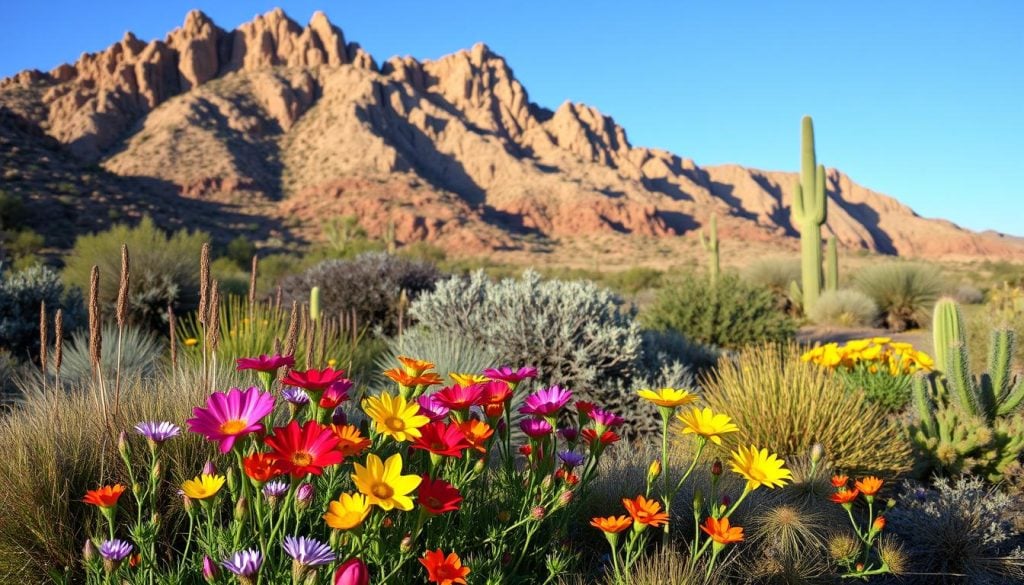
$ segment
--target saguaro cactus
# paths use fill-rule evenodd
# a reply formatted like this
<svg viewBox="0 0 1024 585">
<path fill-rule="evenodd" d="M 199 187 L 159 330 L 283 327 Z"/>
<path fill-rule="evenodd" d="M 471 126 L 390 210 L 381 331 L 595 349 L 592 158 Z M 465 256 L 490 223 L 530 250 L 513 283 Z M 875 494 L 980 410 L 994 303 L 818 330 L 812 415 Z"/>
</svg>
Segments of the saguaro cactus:
<svg viewBox="0 0 1024 585">
<path fill-rule="evenodd" d="M 826 256 L 825 287 L 827 291 L 834 291 L 838 290 L 839 274 L 839 268 L 837 242 L 835 236 L 830 236 L 827 241 Z"/>
<path fill-rule="evenodd" d="M 935 368 L 941 372 L 950 372 L 953 359 L 953 347 L 962 346 L 966 343 L 962 313 L 958 304 L 952 298 L 943 298 L 936 302 L 933 312 L 933 341 L 935 364 Z"/>
<path fill-rule="evenodd" d="M 717 282 L 720 271 L 719 242 L 717 230 L 717 216 L 712 214 L 709 227 L 709 235 L 705 237 L 703 230 L 699 233 L 700 239 L 702 245 L 709 255 L 709 273 L 712 284 Z"/>
<path fill-rule="evenodd" d="M 822 265 L 821 234 L 820 229 L 827 219 L 827 202 L 825 190 L 825 175 L 824 166 L 817 164 L 814 143 L 813 121 L 808 115 L 802 118 L 801 171 L 796 185 L 792 209 L 793 217 L 799 226 L 801 235 L 802 285 L 802 299 L 805 313 L 811 309 L 819 298 L 822 284 Z"/>
</svg>

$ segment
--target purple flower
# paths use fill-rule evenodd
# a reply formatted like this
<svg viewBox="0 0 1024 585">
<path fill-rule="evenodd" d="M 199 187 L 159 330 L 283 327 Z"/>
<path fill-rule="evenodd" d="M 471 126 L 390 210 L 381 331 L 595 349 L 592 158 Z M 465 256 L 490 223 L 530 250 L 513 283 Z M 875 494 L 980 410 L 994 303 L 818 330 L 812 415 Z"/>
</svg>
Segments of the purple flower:
<svg viewBox="0 0 1024 585">
<path fill-rule="evenodd" d="M 274 373 L 280 368 L 285 366 L 290 367 L 294 366 L 294 358 L 291 356 L 283 356 L 274 354 L 273 356 L 261 355 L 255 358 L 238 358 L 236 361 L 238 371 L 250 369 L 266 373 Z"/>
<path fill-rule="evenodd" d="M 571 399 L 572 395 L 571 391 L 562 388 L 556 385 L 550 388 L 540 390 L 528 396 L 525 401 L 525 405 L 520 408 L 521 413 L 542 417 L 554 415 L 559 410 Z"/>
<path fill-rule="evenodd" d="M 258 550 L 252 549 L 246 549 L 233 554 L 222 562 L 223 567 L 232 573 L 241 577 L 253 577 L 259 571 L 263 561 L 262 555 Z"/>
<path fill-rule="evenodd" d="M 420 414 L 429 418 L 433 421 L 437 421 L 446 417 L 451 410 L 437 401 L 433 394 L 424 394 L 417 398 L 420 409 Z"/>
<path fill-rule="evenodd" d="M 572 451 L 562 451 L 557 454 L 559 458 L 569 469 L 577 467 L 583 463 L 585 459 L 585 455 Z"/>
<path fill-rule="evenodd" d="M 152 443 L 158 445 L 171 438 L 178 436 L 181 432 L 181 427 L 169 422 L 144 421 L 139 423 L 134 427 L 136 431 Z"/>
<path fill-rule="evenodd" d="M 202 563 L 202 574 L 205 581 L 212 583 L 217 577 L 219 573 L 219 569 L 216 563 L 208 556 L 204 555 Z"/>
<path fill-rule="evenodd" d="M 536 438 L 548 435 L 553 431 L 552 426 L 546 420 L 540 419 L 525 419 L 520 422 L 520 426 L 524 433 L 532 438 Z"/>
<path fill-rule="evenodd" d="M 105 540 L 101 545 L 99 551 L 101 556 L 106 560 L 118 563 L 124 560 L 131 554 L 133 547 L 131 543 L 117 539 Z"/>
<path fill-rule="evenodd" d="M 578 438 L 579 434 L 579 430 L 574 427 L 560 427 L 558 432 L 565 440 L 570 441 L 574 441 Z"/>
<path fill-rule="evenodd" d="M 308 394 L 301 388 L 289 386 L 283 389 L 282 394 L 283 399 L 293 405 L 300 406 L 308 404 L 310 401 Z"/>
<path fill-rule="evenodd" d="M 521 367 L 517 370 L 513 370 L 510 366 L 504 366 L 499 368 L 484 369 L 483 374 L 491 379 L 504 381 L 510 384 L 517 384 L 525 379 L 537 377 L 537 369 L 533 367 Z"/>
<path fill-rule="evenodd" d="M 335 554 L 328 545 L 314 539 L 308 538 L 302 536 L 298 537 L 286 536 L 284 540 L 283 547 L 286 552 L 290 556 L 301 565 L 308 567 L 312 567 L 324 565 L 331 563 L 336 559 Z"/>
<path fill-rule="evenodd" d="M 626 421 L 622 417 L 614 413 L 599 408 L 595 408 L 589 412 L 589 417 L 594 420 L 598 427 L 603 430 L 621 425 Z"/>
<path fill-rule="evenodd" d="M 263 487 L 262 492 L 268 498 L 279 498 L 288 493 L 289 486 L 285 481 L 275 480 L 266 483 Z"/>
<path fill-rule="evenodd" d="M 311 502 L 314 496 L 314 486 L 309 483 L 304 483 L 299 485 L 296 491 L 296 500 L 302 504 L 307 504 Z"/>
<path fill-rule="evenodd" d="M 217 470 L 215 465 L 212 461 L 208 460 L 204 464 L 201 473 L 203 475 L 218 475 Z"/>
<path fill-rule="evenodd" d="M 331 416 L 331 420 L 332 424 L 339 426 L 343 426 L 347 425 L 348 421 L 347 414 L 342 406 L 339 406 L 334 409 Z"/>
</svg>

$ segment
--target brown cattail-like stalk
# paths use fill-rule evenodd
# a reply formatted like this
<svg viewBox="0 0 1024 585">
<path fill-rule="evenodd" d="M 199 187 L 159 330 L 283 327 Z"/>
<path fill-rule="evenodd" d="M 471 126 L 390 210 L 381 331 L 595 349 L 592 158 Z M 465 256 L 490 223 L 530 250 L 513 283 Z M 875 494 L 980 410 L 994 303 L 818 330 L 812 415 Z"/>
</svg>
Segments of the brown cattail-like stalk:
<svg viewBox="0 0 1024 585">
<path fill-rule="evenodd" d="M 275 312 L 279 312 L 281 308 L 282 302 L 282 288 L 279 284 L 276 288 L 275 308 Z"/>
<path fill-rule="evenodd" d="M 59 307 L 55 315 L 55 346 L 54 357 L 55 375 L 59 382 L 63 350 L 63 311 Z"/>
<path fill-rule="evenodd" d="M 206 326 L 207 322 L 210 288 L 211 281 L 210 272 L 210 247 L 209 243 L 204 243 L 201 248 L 200 269 L 200 293 L 198 313 L 197 313 L 200 323 Z"/>
<path fill-rule="evenodd" d="M 284 355 L 294 356 L 298 338 L 298 306 L 297 301 L 293 301 L 292 306 L 289 324 L 286 337 L 285 344 Z"/>
<path fill-rule="evenodd" d="M 210 351 L 216 351 L 220 338 L 219 315 L 220 302 L 219 281 L 213 280 L 210 286 L 210 292 L 206 325 L 206 343 Z"/>
<path fill-rule="evenodd" d="M 40 341 L 40 364 L 41 370 L 44 374 L 44 384 L 45 382 L 45 374 L 47 369 L 48 333 L 48 322 L 46 312 L 46 306 L 45 301 L 41 301 L 40 306 L 40 319 L 39 323 Z"/>
<path fill-rule="evenodd" d="M 257 281 L 258 259 L 258 255 L 253 255 L 252 259 L 251 268 L 248 299 L 250 304 L 254 304 L 256 300 L 256 287 Z"/>
<path fill-rule="evenodd" d="M 99 280 L 100 274 L 98 266 L 94 265 L 91 270 L 90 281 L 88 314 L 89 332 L 89 348 L 91 363 L 95 374 L 99 372 L 101 360 L 102 342 L 102 314 L 99 299 Z"/>
<path fill-rule="evenodd" d="M 177 365 L 177 351 L 176 328 L 176 317 L 172 305 L 169 304 L 167 309 L 168 315 L 169 336 L 170 344 L 170 355 L 172 367 L 176 369 Z"/>
<path fill-rule="evenodd" d="M 127 246 L 123 243 L 121 251 L 121 268 L 116 310 L 116 318 L 118 327 L 123 328 L 127 320 L 128 304 L 129 277 L 130 273 L 129 255 Z"/>
<path fill-rule="evenodd" d="M 315 323 L 310 320 L 307 326 L 304 327 L 305 337 L 305 365 L 307 369 L 314 367 L 315 351 L 316 328 Z"/>
</svg>

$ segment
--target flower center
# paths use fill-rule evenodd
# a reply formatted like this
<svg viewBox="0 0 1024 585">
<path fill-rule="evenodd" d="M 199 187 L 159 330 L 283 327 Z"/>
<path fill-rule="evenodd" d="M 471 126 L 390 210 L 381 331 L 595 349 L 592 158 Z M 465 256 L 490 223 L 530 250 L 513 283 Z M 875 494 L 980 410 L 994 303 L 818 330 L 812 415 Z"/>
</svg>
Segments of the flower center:
<svg viewBox="0 0 1024 585">
<path fill-rule="evenodd" d="M 392 417 L 387 419 L 386 423 L 389 429 L 393 431 L 403 431 L 405 428 L 405 422 L 400 418 L 396 417 Z"/>
<path fill-rule="evenodd" d="M 306 452 L 297 452 L 292 455 L 291 459 L 292 463 L 296 466 L 302 467 L 310 465 L 313 461 L 312 455 Z"/>
<path fill-rule="evenodd" d="M 447 445 L 441 442 L 435 442 L 431 444 L 431 448 L 436 451 L 443 451 L 447 449 Z"/>
<path fill-rule="evenodd" d="M 428 507 L 433 509 L 437 509 L 442 506 L 442 502 L 436 497 L 429 497 L 427 500 Z"/>
<path fill-rule="evenodd" d="M 394 494 L 394 490 L 387 484 L 380 483 L 374 485 L 371 490 L 372 494 L 376 497 L 380 499 L 390 499 Z"/>
<path fill-rule="evenodd" d="M 219 428 L 220 433 L 226 435 L 234 435 L 239 433 L 249 426 L 247 421 L 240 419 L 232 419 L 222 423 Z"/>
</svg>

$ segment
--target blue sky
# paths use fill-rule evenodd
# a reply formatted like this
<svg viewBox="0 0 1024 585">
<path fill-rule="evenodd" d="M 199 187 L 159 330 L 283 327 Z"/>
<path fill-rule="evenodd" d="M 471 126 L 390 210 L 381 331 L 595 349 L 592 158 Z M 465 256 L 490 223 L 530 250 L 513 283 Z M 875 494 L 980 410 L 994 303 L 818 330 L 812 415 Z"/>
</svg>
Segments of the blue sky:
<svg viewBox="0 0 1024 585">
<path fill-rule="evenodd" d="M 625 127 L 633 145 L 661 147 L 704 164 L 733 162 L 758 168 L 795 170 L 798 166 L 799 117 L 807 112 L 815 117 L 819 161 L 846 172 L 863 185 L 896 196 L 923 215 L 948 218 L 967 227 L 1024 235 L 1024 3 L 1017 0 L 956 2 L 940 0 L 833 2 L 776 1 L 654 2 L 644 0 L 571 2 L 390 1 L 193 1 L 5 2 L 0 29 L 0 77 L 31 67 L 46 69 L 117 41 L 129 29 L 143 39 L 160 38 L 180 24 L 189 8 L 200 8 L 226 29 L 278 5 L 303 25 L 317 8 L 381 61 L 396 54 L 432 59 L 482 40 L 507 59 L 534 101 L 551 109 L 568 99 L 593 105 Z"/>
</svg>

